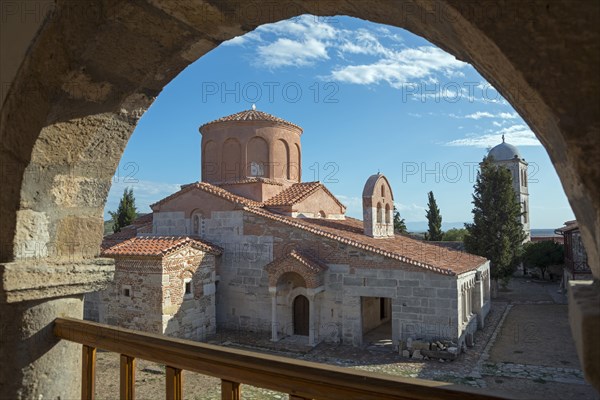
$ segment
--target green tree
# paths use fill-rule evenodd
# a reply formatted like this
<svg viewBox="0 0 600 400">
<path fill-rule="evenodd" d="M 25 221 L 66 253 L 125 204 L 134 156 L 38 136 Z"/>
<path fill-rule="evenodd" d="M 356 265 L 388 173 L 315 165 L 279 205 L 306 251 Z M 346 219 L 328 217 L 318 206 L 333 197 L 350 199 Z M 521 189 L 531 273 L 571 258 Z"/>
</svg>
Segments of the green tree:
<svg viewBox="0 0 600 400">
<path fill-rule="evenodd" d="M 543 280 L 548 267 L 555 265 L 559 265 L 564 263 L 564 245 L 550 241 L 542 241 L 540 242 L 530 242 L 525 245 L 522 260 L 526 267 L 533 268 L 538 268 L 542 275 Z"/>
<path fill-rule="evenodd" d="M 135 198 L 133 194 L 133 189 L 125 188 L 124 192 L 119 204 L 117 211 L 115 212 L 110 211 L 109 213 L 111 216 L 113 224 L 113 232 L 118 232 L 124 227 L 130 225 L 132 221 L 136 218 L 137 214 L 137 210 L 135 204 Z"/>
<path fill-rule="evenodd" d="M 464 224 L 468 234 L 464 238 L 465 248 L 470 253 L 485 257 L 490 260 L 490 273 L 494 283 L 494 292 L 500 279 L 505 287 L 519 263 L 525 237 L 521 220 L 521 208 L 513 190 L 511 173 L 508 169 L 494 165 L 489 157 L 485 157 L 483 161 L 474 186 L 473 202 L 473 223 Z"/>
<path fill-rule="evenodd" d="M 455 241 L 460 242 L 464 241 L 464 238 L 467 232 L 466 229 L 462 228 L 452 228 L 445 232 L 444 232 L 442 240 L 445 241 Z"/>
<path fill-rule="evenodd" d="M 405 219 L 401 218 L 400 214 L 395 205 L 394 204 L 393 211 L 393 217 L 394 231 L 398 233 L 408 233 L 407 228 L 405 223 Z"/>
<path fill-rule="evenodd" d="M 431 241 L 442 241 L 443 233 L 441 228 L 442 222 L 442 217 L 441 215 L 432 191 L 428 192 L 428 209 L 426 215 L 428 222 L 428 230 L 425 235 L 425 239 Z"/>
</svg>

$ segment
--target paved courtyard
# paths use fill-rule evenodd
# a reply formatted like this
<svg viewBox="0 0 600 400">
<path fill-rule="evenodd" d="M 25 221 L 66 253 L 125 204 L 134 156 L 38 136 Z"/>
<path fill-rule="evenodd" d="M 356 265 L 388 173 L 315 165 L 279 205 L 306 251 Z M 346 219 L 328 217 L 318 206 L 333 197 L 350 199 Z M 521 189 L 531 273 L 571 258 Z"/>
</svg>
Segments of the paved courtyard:
<svg viewBox="0 0 600 400">
<path fill-rule="evenodd" d="M 475 345 L 454 362 L 441 362 L 437 360 L 414 361 L 400 357 L 379 334 L 367 335 L 363 348 L 339 345 L 321 344 L 314 348 L 308 347 L 304 337 L 290 337 L 273 344 L 267 335 L 236 331 L 223 331 L 208 340 L 212 343 L 340 366 L 387 374 L 452 382 L 457 384 L 488 388 L 514 398 L 525 399 L 571 399 L 575 400 L 600 399 L 598 393 L 584 381 L 569 328 L 565 295 L 557 294 L 558 284 L 533 282 L 517 277 L 510 284 L 507 291 L 501 291 L 494 301 L 484 329 L 475 334 Z M 164 367 L 139 359 L 136 387 L 137 398 L 144 399 L 162 398 L 164 391 Z M 98 357 L 97 398 L 102 399 L 118 399 L 118 354 L 100 353 Z M 185 371 L 184 376 L 184 395 L 186 399 L 220 399 L 219 380 Z M 287 399 L 286 395 L 243 385 L 243 399 Z"/>
</svg>

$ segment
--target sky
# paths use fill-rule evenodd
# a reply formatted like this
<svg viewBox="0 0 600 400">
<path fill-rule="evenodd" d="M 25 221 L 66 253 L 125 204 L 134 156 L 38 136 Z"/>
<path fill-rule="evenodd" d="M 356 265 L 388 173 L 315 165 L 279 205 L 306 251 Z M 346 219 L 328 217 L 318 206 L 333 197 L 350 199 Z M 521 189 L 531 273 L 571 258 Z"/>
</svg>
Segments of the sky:
<svg viewBox="0 0 600 400">
<path fill-rule="evenodd" d="M 130 140 L 115 174 L 105 209 L 106 219 L 110 210 L 115 210 L 125 187 L 133 187 L 139 212 L 150 212 L 149 205 L 178 190 L 180 185 L 200 180 L 200 125 L 226 115 L 249 109 L 255 104 L 257 109 L 285 119 L 302 127 L 302 181 L 322 181 L 347 207 L 347 215 L 361 218 L 362 188 L 370 175 L 380 172 L 387 176 L 393 189 L 395 203 L 410 230 L 420 230 L 425 220 L 427 193 L 433 191 L 442 215 L 444 230 L 472 220 L 472 195 L 478 164 L 490 148 L 499 143 L 504 133 L 506 142 L 516 145 L 529 165 L 530 216 L 532 229 L 556 228 L 574 217 L 555 170 L 545 150 L 528 126 L 507 101 L 470 65 L 460 61 L 424 39 L 405 30 L 348 17 L 318 17 L 305 15 L 288 20 L 261 26 L 245 35 L 225 42 L 189 66 L 167 85 L 141 119 Z"/>
</svg>

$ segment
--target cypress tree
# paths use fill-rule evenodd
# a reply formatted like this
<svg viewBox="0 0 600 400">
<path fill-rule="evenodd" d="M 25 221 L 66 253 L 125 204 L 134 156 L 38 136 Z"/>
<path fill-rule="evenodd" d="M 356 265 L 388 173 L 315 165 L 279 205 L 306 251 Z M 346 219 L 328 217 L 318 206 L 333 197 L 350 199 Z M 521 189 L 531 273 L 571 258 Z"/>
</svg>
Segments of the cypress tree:
<svg viewBox="0 0 600 400">
<path fill-rule="evenodd" d="M 394 211 L 393 217 L 394 231 L 398 233 L 407 233 L 407 228 L 405 223 L 405 219 L 401 218 L 400 214 L 395 205 L 394 204 L 393 213 Z"/>
<path fill-rule="evenodd" d="M 109 213 L 111 216 L 113 223 L 113 232 L 118 232 L 124 227 L 130 225 L 132 221 L 136 218 L 137 214 L 137 210 L 135 204 L 135 198 L 133 194 L 133 189 L 125 188 L 124 192 L 119 204 L 117 211 L 115 212 L 110 211 Z"/>
<path fill-rule="evenodd" d="M 441 215 L 432 191 L 428 192 L 428 209 L 426 215 L 428 222 L 428 230 L 425 235 L 425 239 L 431 241 L 441 241 L 443 237 L 443 233 L 441 227 L 442 221 L 442 217 Z"/>
<path fill-rule="evenodd" d="M 521 220 L 521 208 L 512 186 L 512 177 L 510 171 L 506 168 L 494 165 L 489 157 L 485 157 L 483 161 L 474 186 L 473 202 L 473 223 L 464 224 L 467 231 L 464 241 L 466 250 L 470 253 L 485 257 L 490 260 L 490 273 L 496 288 L 499 279 L 505 286 L 519 263 L 525 237 Z"/>
</svg>

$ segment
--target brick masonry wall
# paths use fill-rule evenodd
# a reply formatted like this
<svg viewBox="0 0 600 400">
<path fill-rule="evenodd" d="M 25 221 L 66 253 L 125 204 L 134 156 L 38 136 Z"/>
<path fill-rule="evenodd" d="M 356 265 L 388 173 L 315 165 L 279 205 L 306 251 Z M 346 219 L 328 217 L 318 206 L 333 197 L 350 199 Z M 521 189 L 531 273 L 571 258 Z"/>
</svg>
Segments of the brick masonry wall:
<svg viewBox="0 0 600 400">
<path fill-rule="evenodd" d="M 187 248 L 163 258 L 162 293 L 162 326 L 165 334 L 194 340 L 203 340 L 208 335 L 216 333 L 215 284 L 216 273 L 215 268 L 215 256 L 192 248 Z M 192 293 L 188 295 L 185 294 L 185 278 L 191 279 Z"/>
</svg>

